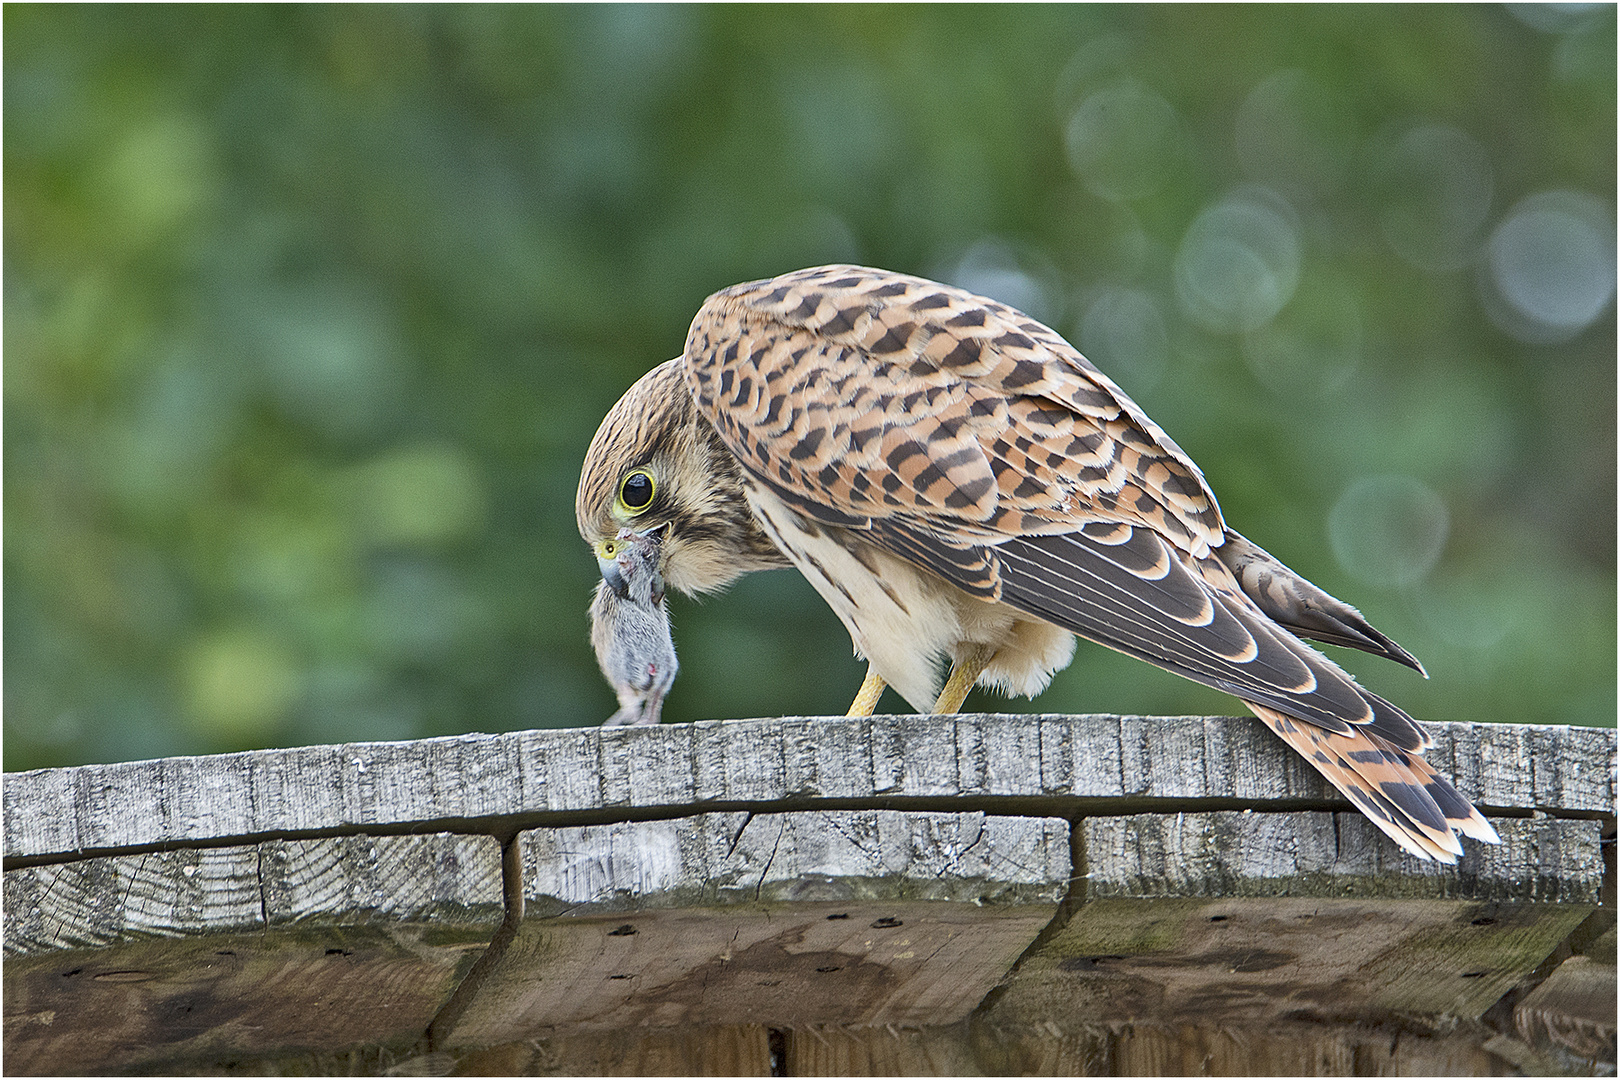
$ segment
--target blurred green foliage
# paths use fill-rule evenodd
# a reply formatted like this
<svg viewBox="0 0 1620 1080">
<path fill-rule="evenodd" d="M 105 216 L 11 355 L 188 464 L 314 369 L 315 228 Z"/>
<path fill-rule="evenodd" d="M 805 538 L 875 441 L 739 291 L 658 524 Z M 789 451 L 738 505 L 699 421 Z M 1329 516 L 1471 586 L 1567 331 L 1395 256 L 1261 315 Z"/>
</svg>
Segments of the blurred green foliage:
<svg viewBox="0 0 1620 1080">
<path fill-rule="evenodd" d="M 277 745 L 593 724 L 615 707 L 587 646 L 584 610 L 596 567 L 574 531 L 572 494 L 586 444 L 604 411 L 640 373 L 680 350 L 688 320 L 711 290 L 808 265 L 849 260 L 951 280 L 1021 305 L 1077 342 L 1202 464 L 1232 525 L 1349 602 L 1427 662 L 1432 681 L 1355 654 L 1341 657 L 1371 685 L 1426 719 L 1615 723 L 1615 15 L 1612 7 L 528 7 L 7 6 L 5 16 L 5 766 L 10 769 Z M 750 578 L 722 598 L 673 604 L 682 668 L 666 719 L 842 712 L 862 676 L 841 626 L 795 573 Z M 1037 707 L 1050 711 L 1233 712 L 1231 699 L 1086 644 Z"/>
</svg>

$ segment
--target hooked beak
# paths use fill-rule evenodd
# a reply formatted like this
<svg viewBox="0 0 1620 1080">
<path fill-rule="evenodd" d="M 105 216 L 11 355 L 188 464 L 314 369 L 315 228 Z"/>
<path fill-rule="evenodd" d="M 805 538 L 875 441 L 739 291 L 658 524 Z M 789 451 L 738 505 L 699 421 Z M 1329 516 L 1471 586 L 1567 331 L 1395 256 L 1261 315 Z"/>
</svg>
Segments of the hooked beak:
<svg viewBox="0 0 1620 1080">
<path fill-rule="evenodd" d="M 598 558 L 598 563 L 603 582 L 622 600 L 628 598 L 628 586 L 615 560 Z"/>
</svg>

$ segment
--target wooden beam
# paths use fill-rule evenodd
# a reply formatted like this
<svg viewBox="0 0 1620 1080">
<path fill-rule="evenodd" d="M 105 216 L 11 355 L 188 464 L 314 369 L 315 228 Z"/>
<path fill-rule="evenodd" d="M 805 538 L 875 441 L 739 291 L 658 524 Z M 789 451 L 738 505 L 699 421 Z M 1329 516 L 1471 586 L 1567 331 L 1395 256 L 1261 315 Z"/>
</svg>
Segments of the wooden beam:
<svg viewBox="0 0 1620 1080">
<path fill-rule="evenodd" d="M 749 1022 L 791 1026 L 819 1023 L 950 1023 L 967 1015 L 1050 921 L 1069 885 L 1068 823 L 1054 819 L 865 811 L 760 815 L 714 814 L 676 820 L 528 832 L 522 836 L 525 906 L 518 933 L 460 1016 L 440 1019 L 435 1045 L 481 1044 L 578 1028 L 610 1030 Z"/>
<path fill-rule="evenodd" d="M 265 751 L 7 774 L 4 787 L 5 865 L 165 845 L 353 832 L 484 831 L 618 819 L 636 813 L 670 817 L 711 806 L 785 809 L 827 799 L 977 800 L 971 809 L 999 812 L 1123 813 L 1135 809 L 1293 809 L 1347 805 L 1306 763 L 1251 718 L 1163 718 L 967 713 L 951 717 L 903 716 L 725 721 L 651 727 L 540 731 Z M 1431 723 L 1437 744 L 1428 755 L 1465 795 L 1495 811 L 1539 811 L 1558 816 L 1613 814 L 1616 740 L 1612 729 Z"/>
<path fill-rule="evenodd" d="M 1518 1033 L 1530 1045 L 1594 1063 L 1605 1062 L 1612 1073 L 1615 1060 L 1617 999 L 1615 957 L 1612 942 L 1605 955 L 1574 956 L 1564 961 L 1546 980 L 1537 986 L 1514 1008 L 1514 1021 Z"/>
<path fill-rule="evenodd" d="M 8 1073 L 93 1073 L 178 1061 L 414 1043 L 486 946 L 503 917 L 499 844 L 487 837 L 436 835 L 273 842 L 249 847 L 181 850 L 29 868 L 5 873 L 5 1054 Z"/>
<path fill-rule="evenodd" d="M 1401 1013 L 1476 1019 L 1537 965 L 1596 907 L 1603 874 L 1600 823 L 1498 819 L 1503 846 L 1473 848 L 1456 871 L 1391 851 L 1359 815 L 1220 813 L 1088 819 L 1079 825 L 1087 888 L 1068 922 L 1028 955 L 984 1016 L 1003 1028 L 1121 1021 L 1174 1026 L 1192 1021 L 1263 1030 L 1267 1025 L 1300 1019 L 1385 1021 Z"/>
<path fill-rule="evenodd" d="M 1613 992 L 1614 731 L 1436 724 L 1435 763 L 1485 806 L 1505 843 L 1474 844 L 1455 868 L 1404 856 L 1256 722 L 1248 719 L 990 715 L 760 720 L 317 747 L 13 774 L 5 777 L 5 1054 L 9 1072 L 203 1070 L 583 1073 L 829 1071 L 1108 1073 L 1195 1071 L 1551 1071 L 1612 1066 L 1614 1032 L 1589 1003 Z"/>
</svg>

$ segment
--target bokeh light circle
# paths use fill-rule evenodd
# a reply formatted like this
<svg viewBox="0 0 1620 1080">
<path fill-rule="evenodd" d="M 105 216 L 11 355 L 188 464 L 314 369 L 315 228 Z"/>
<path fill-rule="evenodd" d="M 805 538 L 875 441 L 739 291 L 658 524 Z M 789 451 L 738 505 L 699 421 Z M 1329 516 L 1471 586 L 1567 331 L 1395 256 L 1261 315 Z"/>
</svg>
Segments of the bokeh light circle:
<svg viewBox="0 0 1620 1080">
<path fill-rule="evenodd" d="M 1389 246 L 1405 261 L 1430 273 L 1453 271 L 1469 265 L 1478 253 L 1480 234 L 1491 208 L 1494 184 L 1491 163 L 1483 145 L 1465 132 L 1451 125 L 1427 124 L 1411 128 L 1386 148 L 1373 151 L 1381 230 Z"/>
<path fill-rule="evenodd" d="M 1613 221 L 1603 203 L 1591 195 L 1568 191 L 1549 191 L 1532 195 L 1518 203 L 1492 234 L 1488 246 L 1486 306 L 1496 324 L 1520 340 L 1536 344 L 1550 344 L 1569 340 L 1591 325 L 1608 306 L 1616 291 L 1616 250 Z"/>
<path fill-rule="evenodd" d="M 1503 6 L 1513 17 L 1537 30 L 1551 34 L 1565 34 L 1578 32 L 1591 27 L 1604 10 L 1612 8 L 1611 4 L 1601 3 L 1563 2 L 1559 3 L 1509 3 Z"/>
<path fill-rule="evenodd" d="M 1143 290 L 1111 286 L 1102 290 L 1090 300 L 1081 318 L 1078 344 L 1086 357 L 1133 393 L 1141 393 L 1157 384 L 1167 370 L 1169 355 L 1169 338 L 1165 320 L 1153 296 Z"/>
<path fill-rule="evenodd" d="M 1302 257 L 1302 245 L 1297 228 L 1280 197 L 1262 195 L 1263 189 L 1226 198 L 1201 214 L 1189 228 L 1176 255 L 1174 272 L 1177 295 L 1186 316 L 1206 329 L 1219 333 L 1249 332 L 1263 326 L 1285 306 L 1298 286 Z"/>
<path fill-rule="evenodd" d="M 1332 507 L 1328 519 L 1330 545 L 1340 565 L 1358 580 L 1373 586 L 1404 588 L 1417 583 L 1431 572 L 1441 556 L 1449 534 L 1449 512 L 1443 499 L 1432 487 L 1410 476 L 1398 475 L 1364 477 L 1351 484 Z"/>
<path fill-rule="evenodd" d="M 1030 265 L 1043 261 L 1016 250 L 1004 240 L 989 236 L 973 244 L 956 263 L 938 276 L 957 287 L 1004 303 L 1036 319 L 1049 324 L 1056 322 L 1059 313 L 1053 302 L 1051 290 L 1042 282 L 1050 273 L 1050 267 Z"/>
<path fill-rule="evenodd" d="M 1070 166 L 1094 193 L 1110 200 L 1126 200 L 1147 195 L 1159 189 L 1174 172 L 1172 167 L 1180 147 L 1181 127 L 1175 110 L 1164 98 L 1139 84 L 1128 82 L 1092 92 L 1071 114 L 1065 132 L 1065 148 Z"/>
</svg>

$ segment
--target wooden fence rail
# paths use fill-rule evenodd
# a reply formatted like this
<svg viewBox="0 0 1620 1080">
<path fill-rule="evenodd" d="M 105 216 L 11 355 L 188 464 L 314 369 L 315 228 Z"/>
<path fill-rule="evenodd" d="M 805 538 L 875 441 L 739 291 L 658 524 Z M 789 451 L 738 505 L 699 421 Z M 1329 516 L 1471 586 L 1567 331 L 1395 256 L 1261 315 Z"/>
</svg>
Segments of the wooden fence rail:
<svg viewBox="0 0 1620 1080">
<path fill-rule="evenodd" d="M 7 774 L 5 781 L 4 1061 L 8 1074 L 127 1072 L 710 1074 L 1614 1073 L 1615 1061 L 1614 730 L 1439 724 L 1430 759 L 1493 819 L 1504 844 L 1474 845 L 1455 868 L 1403 855 L 1254 720 L 1037 715 L 750 720 L 327 746 Z"/>
</svg>

